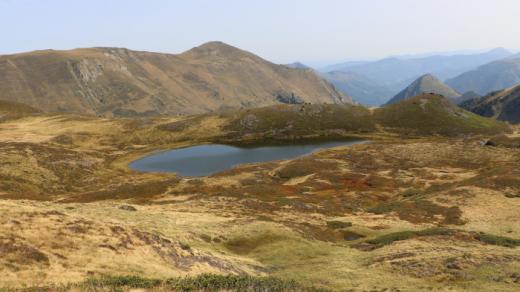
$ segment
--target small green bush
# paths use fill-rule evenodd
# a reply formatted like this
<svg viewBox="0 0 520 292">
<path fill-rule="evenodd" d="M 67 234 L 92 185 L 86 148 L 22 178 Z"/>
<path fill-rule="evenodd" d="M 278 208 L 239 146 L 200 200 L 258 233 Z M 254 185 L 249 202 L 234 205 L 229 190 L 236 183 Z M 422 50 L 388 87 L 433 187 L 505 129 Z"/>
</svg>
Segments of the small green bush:
<svg viewBox="0 0 520 292">
<path fill-rule="evenodd" d="M 180 244 L 181 249 L 186 250 L 191 250 L 191 246 L 189 244 L 182 242 L 178 243 Z"/>
<path fill-rule="evenodd" d="M 408 188 L 410 189 L 406 189 L 402 194 L 403 197 L 411 197 L 416 195 L 420 193 L 419 192 L 417 189 L 413 188 Z"/>
<path fill-rule="evenodd" d="M 141 288 L 152 288 L 160 285 L 162 281 L 155 279 L 146 279 L 141 277 L 135 276 L 105 276 L 98 278 L 91 278 L 87 279 L 84 285 L 88 287 L 118 287 Z"/>
<path fill-rule="evenodd" d="M 328 227 L 334 229 L 339 229 L 351 227 L 353 224 L 350 222 L 337 221 L 333 220 L 335 221 L 328 221 L 327 224 Z"/>
<path fill-rule="evenodd" d="M 377 248 L 387 245 L 391 244 L 396 241 L 406 240 L 412 238 L 429 236 L 452 235 L 458 232 L 462 232 L 456 230 L 444 228 L 431 228 L 419 231 L 405 231 L 387 234 L 378 237 L 373 239 L 366 240 L 365 242 L 369 244 L 373 245 Z M 507 247 L 511 247 L 511 248 L 520 246 L 520 240 L 506 237 L 482 233 L 477 233 L 479 234 L 473 235 L 474 239 L 484 243 L 494 245 Z"/>
<path fill-rule="evenodd" d="M 366 242 L 380 247 L 391 244 L 396 241 L 406 240 L 415 237 L 431 236 L 446 235 L 450 235 L 454 233 L 454 231 L 449 229 L 443 228 L 432 228 L 419 231 L 405 231 L 387 234 L 373 239 L 367 240 Z"/>
</svg>

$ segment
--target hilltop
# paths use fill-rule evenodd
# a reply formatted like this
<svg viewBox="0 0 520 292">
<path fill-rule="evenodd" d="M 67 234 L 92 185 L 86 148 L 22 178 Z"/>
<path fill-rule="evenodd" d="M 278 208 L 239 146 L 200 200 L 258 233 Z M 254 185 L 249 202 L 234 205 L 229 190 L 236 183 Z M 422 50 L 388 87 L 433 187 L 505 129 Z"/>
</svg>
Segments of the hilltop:
<svg viewBox="0 0 520 292">
<path fill-rule="evenodd" d="M 351 103 L 351 99 L 335 90 L 334 87 L 309 70 L 292 69 L 286 66 L 273 64 L 253 54 L 220 42 L 210 42 L 178 55 L 135 51 L 122 48 L 91 48 L 62 51 L 47 50 L 11 55 L 0 56 L 0 99 L 22 103 L 36 108 L 44 112 L 66 112 L 105 116 L 139 116 L 204 113 L 227 108 L 237 108 L 254 107 L 295 101 L 318 103 Z"/>
<path fill-rule="evenodd" d="M 460 94 L 448 86 L 443 83 L 437 78 L 430 74 L 425 74 L 413 82 L 407 87 L 386 103 L 391 104 L 419 95 L 423 93 L 432 93 L 442 95 L 449 98 L 454 98 L 460 96 Z"/>
<path fill-rule="evenodd" d="M 509 132 L 508 126 L 503 123 L 492 120 L 469 112 L 460 108 L 444 97 L 436 94 L 425 93 L 418 96 L 404 100 L 400 102 L 377 109 L 374 114 L 376 121 L 389 130 L 407 134 L 432 135 L 455 136 L 482 134 L 495 134 L 501 132 Z"/>
<path fill-rule="evenodd" d="M 290 68 L 301 69 L 309 69 L 314 70 L 311 67 L 304 64 L 300 62 L 294 62 L 292 63 L 284 65 Z"/>
</svg>

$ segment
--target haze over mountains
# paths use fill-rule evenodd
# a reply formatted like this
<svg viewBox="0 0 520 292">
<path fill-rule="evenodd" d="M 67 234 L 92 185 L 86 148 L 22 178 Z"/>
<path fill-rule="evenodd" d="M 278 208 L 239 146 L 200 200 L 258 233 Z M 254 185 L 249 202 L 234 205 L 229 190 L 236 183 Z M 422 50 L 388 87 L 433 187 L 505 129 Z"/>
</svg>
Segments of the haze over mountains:
<svg viewBox="0 0 520 292">
<path fill-rule="evenodd" d="M 475 69 L 479 66 L 497 60 L 509 57 L 513 54 L 502 48 L 497 48 L 487 52 L 476 54 L 455 55 L 449 56 L 441 55 L 416 58 L 403 58 L 393 57 L 371 62 L 350 62 L 329 66 L 320 71 L 325 72 L 324 77 L 338 88 L 367 105 L 377 105 L 381 100 L 386 101 L 409 85 L 417 78 L 425 74 L 432 74 L 442 81 L 455 77 L 467 71 Z M 471 90 L 481 94 L 479 90 L 475 90 L 475 86 L 452 86 L 461 93 Z M 337 79 L 337 72 L 331 76 L 327 73 L 331 71 L 348 73 L 349 79 Z M 369 79 L 373 81 L 368 83 L 360 90 L 358 83 L 351 80 Z M 381 92 L 388 92 L 387 96 L 381 97 Z M 447 83 L 449 86 L 453 83 Z"/>
<path fill-rule="evenodd" d="M 460 92 L 473 91 L 479 94 L 484 95 L 490 92 L 504 89 L 520 83 L 520 55 L 515 55 L 510 57 L 488 63 L 468 72 L 466 72 L 454 78 L 445 81 L 446 83 Z"/>
<path fill-rule="evenodd" d="M 220 42 L 210 42 L 178 55 L 135 51 L 119 48 L 92 48 L 63 51 L 46 50 L 13 55 L 0 56 L 0 100 L 19 102 L 39 109 L 45 112 L 68 112 L 90 114 L 101 116 L 123 116 L 203 113 L 226 108 L 238 108 L 264 106 L 279 103 L 351 103 L 352 99 L 339 92 L 331 85 L 309 70 L 292 69 L 288 67 L 271 63 L 255 55 Z"/>
<path fill-rule="evenodd" d="M 377 106 L 385 103 L 394 92 L 393 90 L 377 81 L 371 79 L 363 75 L 352 72 L 336 71 L 326 72 L 321 74 L 322 77 L 334 85 L 337 89 L 354 98 L 358 102 L 367 106 Z"/>
<path fill-rule="evenodd" d="M 505 58 L 512 55 L 512 53 L 503 48 L 497 48 L 484 53 L 461 55 L 454 55 L 450 56 L 438 55 L 419 58 L 407 58 L 391 57 L 373 62 L 357 64 L 349 62 L 342 66 L 336 66 L 335 71 L 351 71 L 360 74 L 366 75 L 375 80 L 387 84 L 393 84 L 408 81 L 426 73 L 430 73 L 442 80 L 454 77 L 478 66 L 495 60 Z"/>
</svg>

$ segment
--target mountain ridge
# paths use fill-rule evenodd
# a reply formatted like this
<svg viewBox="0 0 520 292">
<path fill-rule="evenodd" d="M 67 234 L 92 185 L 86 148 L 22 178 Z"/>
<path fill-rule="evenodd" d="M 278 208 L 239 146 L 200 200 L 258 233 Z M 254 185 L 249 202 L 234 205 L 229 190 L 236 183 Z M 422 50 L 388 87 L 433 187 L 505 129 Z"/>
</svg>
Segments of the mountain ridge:
<svg viewBox="0 0 520 292">
<path fill-rule="evenodd" d="M 483 97 L 468 100 L 460 104 L 461 107 L 474 113 L 487 117 L 494 118 L 498 120 L 505 121 L 515 124 L 520 124 L 520 85 L 514 87 L 495 92 Z"/>
<path fill-rule="evenodd" d="M 460 92 L 473 91 L 481 95 L 485 95 L 491 92 L 508 88 L 520 83 L 520 55 L 515 55 L 504 59 L 498 60 L 482 65 L 475 69 L 461 74 L 453 78 L 446 80 L 446 84 L 447 84 Z"/>
<path fill-rule="evenodd" d="M 136 116 L 204 113 L 227 108 L 244 108 L 276 104 L 293 96 L 304 102 L 319 103 L 352 103 L 352 99 L 339 92 L 330 84 L 319 77 L 311 71 L 293 69 L 267 61 L 251 53 L 220 42 L 209 42 L 179 54 L 169 54 L 108 47 L 84 48 L 69 50 L 45 50 L 0 56 L 0 99 L 18 102 L 38 108 L 45 112 L 67 112 L 88 114 L 102 116 Z"/>
<path fill-rule="evenodd" d="M 345 67 L 340 67 L 336 66 L 334 70 L 339 71 L 352 71 L 366 76 L 379 82 L 389 84 L 404 82 L 407 80 L 414 79 L 424 74 L 429 73 L 433 74 L 443 80 L 457 76 L 462 73 L 492 61 L 514 55 L 503 48 L 496 48 L 486 52 L 477 54 L 434 55 L 425 57 L 411 58 L 387 57 L 376 61 L 356 63 L 357 62 L 347 62 Z"/>
</svg>

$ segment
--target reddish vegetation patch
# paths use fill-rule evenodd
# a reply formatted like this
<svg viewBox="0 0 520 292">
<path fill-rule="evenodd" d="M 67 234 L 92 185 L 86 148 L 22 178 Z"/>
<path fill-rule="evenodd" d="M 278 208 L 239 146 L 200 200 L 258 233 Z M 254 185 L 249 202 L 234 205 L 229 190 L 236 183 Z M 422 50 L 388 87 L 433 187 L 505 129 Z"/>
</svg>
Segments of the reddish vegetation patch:
<svg viewBox="0 0 520 292">
<path fill-rule="evenodd" d="M 133 199 L 138 202 L 149 199 L 149 198 L 163 194 L 167 191 L 169 187 L 176 185 L 180 180 L 177 178 L 169 178 L 164 180 L 154 181 L 146 181 L 141 183 L 137 182 L 131 183 L 124 183 L 120 185 L 109 186 L 105 189 L 97 191 L 84 193 L 72 198 L 65 200 L 65 202 L 90 202 L 111 199 Z"/>
<path fill-rule="evenodd" d="M 366 190 L 371 187 L 367 179 L 363 178 L 358 179 L 352 178 L 347 178 L 342 180 L 341 180 L 343 187 L 349 190 L 363 191 Z"/>
<path fill-rule="evenodd" d="M 313 158 L 303 158 L 291 162 L 284 166 L 276 172 L 276 176 L 282 179 L 289 179 L 297 177 L 301 177 L 315 173 L 323 172 L 324 170 L 337 169 L 338 164 L 334 162 L 327 161 L 317 160 Z"/>
</svg>

